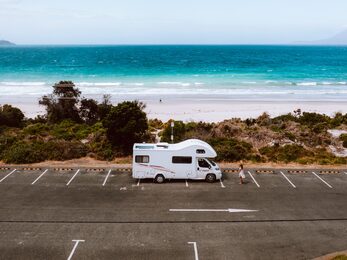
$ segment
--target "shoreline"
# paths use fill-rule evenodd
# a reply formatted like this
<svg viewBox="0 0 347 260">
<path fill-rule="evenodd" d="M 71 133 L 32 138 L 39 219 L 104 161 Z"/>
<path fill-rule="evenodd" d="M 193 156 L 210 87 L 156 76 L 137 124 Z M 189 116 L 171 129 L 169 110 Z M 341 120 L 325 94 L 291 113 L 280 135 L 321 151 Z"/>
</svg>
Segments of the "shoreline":
<svg viewBox="0 0 347 260">
<path fill-rule="evenodd" d="M 314 112 L 333 116 L 336 112 L 347 113 L 347 102 L 343 100 L 292 100 L 280 99 L 274 100 L 254 98 L 254 97 L 247 98 L 217 97 L 213 96 L 209 98 L 205 96 L 192 97 L 183 95 L 179 96 L 156 96 L 133 96 L 126 98 L 112 97 L 112 103 L 117 103 L 126 100 L 138 100 L 146 104 L 145 111 L 149 119 L 159 119 L 163 121 L 168 121 L 169 119 L 180 120 L 186 122 L 192 121 L 215 122 L 220 122 L 227 119 L 236 118 L 246 119 L 249 118 L 256 118 L 265 112 L 274 117 L 292 112 L 297 109 L 307 112 Z M 2 96 L 0 99 L 0 105 L 7 104 L 20 108 L 27 118 L 31 118 L 44 113 L 44 107 L 38 105 L 39 96 L 28 96 L 24 97 L 10 96 Z M 101 95 L 86 95 L 85 98 L 93 98 L 97 100 L 101 99 Z"/>
</svg>

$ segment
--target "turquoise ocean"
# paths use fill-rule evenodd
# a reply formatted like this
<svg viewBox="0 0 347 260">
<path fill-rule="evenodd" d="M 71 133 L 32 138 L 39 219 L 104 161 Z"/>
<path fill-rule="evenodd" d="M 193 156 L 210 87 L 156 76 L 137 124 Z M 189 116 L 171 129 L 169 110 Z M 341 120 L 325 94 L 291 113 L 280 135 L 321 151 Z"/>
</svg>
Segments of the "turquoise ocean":
<svg viewBox="0 0 347 260">
<path fill-rule="evenodd" d="M 52 84 L 61 80 L 72 80 L 82 90 L 83 94 L 100 96 L 107 94 L 125 99 L 133 97 L 142 98 L 181 97 L 215 99 L 304 100 L 347 100 L 347 47 L 298 46 L 181 46 L 167 45 L 169 46 L 27 46 L 5 47 L 0 48 L 0 96 L 4 97 L 17 96 L 38 96 L 50 92 Z"/>
</svg>

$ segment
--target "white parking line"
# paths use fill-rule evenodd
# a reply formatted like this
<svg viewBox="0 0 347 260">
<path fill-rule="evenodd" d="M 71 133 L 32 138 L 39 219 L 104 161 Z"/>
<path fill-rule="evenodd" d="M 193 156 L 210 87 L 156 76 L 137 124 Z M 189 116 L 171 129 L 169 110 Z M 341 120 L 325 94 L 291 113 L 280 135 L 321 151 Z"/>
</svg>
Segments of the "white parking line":
<svg viewBox="0 0 347 260">
<path fill-rule="evenodd" d="M 110 169 L 107 174 L 102 185 L 102 186 L 106 186 L 105 185 L 109 176 L 111 172 L 111 169 Z"/>
<path fill-rule="evenodd" d="M 140 180 L 139 178 L 136 186 L 140 186 Z"/>
<path fill-rule="evenodd" d="M 0 180 L 0 183 L 3 181 L 17 170 L 15 169 L 12 171 Z"/>
<path fill-rule="evenodd" d="M 314 172 L 311 172 L 324 183 L 330 188 L 334 188 L 333 187 L 319 176 Z"/>
<path fill-rule="evenodd" d="M 343 172 L 346 174 L 347 176 L 347 172 Z"/>
<path fill-rule="evenodd" d="M 85 240 L 72 240 L 72 242 L 75 242 L 74 246 L 68 258 L 67 259 L 67 260 L 71 260 L 73 255 L 74 255 L 75 250 L 76 250 L 79 243 L 81 242 L 85 242 Z"/>
<path fill-rule="evenodd" d="M 257 182 L 249 170 L 248 172 L 249 174 L 252 179 L 257 186 L 259 189 L 260 187 L 260 186 Z"/>
<path fill-rule="evenodd" d="M 80 171 L 80 170 L 79 168 L 69 181 L 66 185 L 68 186 L 76 176 Z"/>
<path fill-rule="evenodd" d="M 187 242 L 188 244 L 192 244 L 194 248 L 194 250 L 195 260 L 199 260 L 198 254 L 197 243 L 195 242 Z"/>
<path fill-rule="evenodd" d="M 49 170 L 47 169 L 42 173 L 41 173 L 40 177 L 39 175 L 37 179 L 34 179 L 36 180 L 32 182 L 31 185 L 34 185 L 45 173 Z"/>
<path fill-rule="evenodd" d="M 220 180 L 221 188 L 225 188 L 225 187 L 221 179 Z"/>
<path fill-rule="evenodd" d="M 242 213 L 253 212 L 257 212 L 258 210 L 240 209 L 231 208 L 227 209 L 169 209 L 170 212 L 220 212 L 237 213 Z"/>
<path fill-rule="evenodd" d="M 294 187 L 292 188 L 296 188 L 296 187 L 289 179 L 281 170 L 280 172 L 285 179 Z"/>
<path fill-rule="evenodd" d="M 186 187 L 189 187 L 188 181 L 186 179 L 185 182 Z"/>
</svg>

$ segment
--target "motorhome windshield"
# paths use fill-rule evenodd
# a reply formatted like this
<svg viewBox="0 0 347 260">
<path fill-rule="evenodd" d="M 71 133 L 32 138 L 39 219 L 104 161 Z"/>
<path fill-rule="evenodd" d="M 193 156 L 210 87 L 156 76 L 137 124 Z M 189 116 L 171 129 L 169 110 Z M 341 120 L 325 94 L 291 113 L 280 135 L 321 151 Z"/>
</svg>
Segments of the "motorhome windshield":
<svg viewBox="0 0 347 260">
<path fill-rule="evenodd" d="M 206 159 L 212 166 L 216 166 L 216 163 L 214 161 L 207 159 Z"/>
</svg>

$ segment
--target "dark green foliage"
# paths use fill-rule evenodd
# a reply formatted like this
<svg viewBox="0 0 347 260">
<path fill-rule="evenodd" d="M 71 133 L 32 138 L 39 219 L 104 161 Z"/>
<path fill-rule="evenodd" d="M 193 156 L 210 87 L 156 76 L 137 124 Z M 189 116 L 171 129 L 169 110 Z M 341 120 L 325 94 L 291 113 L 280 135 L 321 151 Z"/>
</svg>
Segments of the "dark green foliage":
<svg viewBox="0 0 347 260">
<path fill-rule="evenodd" d="M 342 113 L 336 113 L 334 117 L 331 119 L 331 123 L 330 123 L 332 128 L 334 128 L 340 126 L 340 125 L 345 124 L 347 125 L 347 114 L 343 115 Z"/>
<path fill-rule="evenodd" d="M 252 145 L 248 143 L 243 141 L 239 141 L 235 139 L 218 138 L 214 138 L 209 140 L 209 143 L 213 146 L 219 156 L 215 160 L 222 161 L 228 161 L 232 162 L 251 159 L 253 155 L 252 150 Z"/>
<path fill-rule="evenodd" d="M 306 125 L 310 127 L 314 127 L 318 124 L 327 123 L 329 126 L 331 119 L 329 116 L 322 114 L 315 113 L 303 112 L 301 116 L 298 119 L 298 123 L 299 121 L 302 125 Z"/>
<path fill-rule="evenodd" d="M 79 102 L 79 98 L 81 93 L 75 86 L 73 82 L 69 81 L 61 81 L 53 86 L 53 94 L 49 95 L 43 96 L 39 102 L 39 104 L 46 107 L 47 118 L 48 122 L 53 123 L 57 123 L 67 119 L 73 120 L 75 122 L 80 122 L 81 120 L 77 106 Z"/>
<path fill-rule="evenodd" d="M 5 163 L 12 163 L 16 164 L 23 163 L 35 163 L 40 162 L 46 160 L 65 160 L 83 157 L 87 154 L 87 150 L 81 143 L 77 142 L 56 141 L 46 142 L 38 141 L 29 143 L 23 142 L 18 142 L 14 144 L 8 149 L 3 153 L 2 158 Z"/>
<path fill-rule="evenodd" d="M 23 124 L 24 115 L 21 110 L 15 107 L 13 107 L 10 105 L 5 104 L 4 106 L 0 107 L 0 126 L 15 127 L 21 127 Z"/>
<path fill-rule="evenodd" d="M 259 151 L 262 155 L 267 157 L 269 161 L 278 162 L 276 161 L 283 162 L 287 162 L 285 163 L 297 161 L 299 158 L 311 156 L 314 154 L 303 147 L 299 145 L 287 145 L 283 146 L 275 145 L 273 146 L 267 146 L 260 149 Z"/>
<path fill-rule="evenodd" d="M 111 100 L 111 96 L 109 95 L 104 95 L 103 98 L 102 102 L 99 104 L 98 105 L 98 116 L 100 120 L 104 120 L 106 117 L 110 112 L 113 106 L 112 107 Z"/>
<path fill-rule="evenodd" d="M 132 150 L 133 144 L 137 142 L 145 141 L 144 138 L 145 134 L 148 129 L 148 125 L 146 113 L 142 110 L 145 108 L 144 104 L 137 101 L 129 102 L 131 101 L 127 101 L 118 104 L 117 106 L 113 107 L 103 122 L 104 127 L 107 129 L 107 136 L 112 145 L 121 151 L 125 155 L 131 154 Z"/>
<path fill-rule="evenodd" d="M 173 136 L 174 134 L 174 143 L 176 143 L 184 140 L 185 138 L 186 129 L 185 128 L 185 124 L 181 121 L 174 121 Z M 161 134 L 161 141 L 163 142 L 167 142 L 171 143 L 171 130 L 172 132 L 171 123 L 173 121 L 168 121 L 165 125 L 165 127 L 162 133 Z"/>
<path fill-rule="evenodd" d="M 293 115 L 290 113 L 283 115 L 273 118 L 272 121 L 275 123 L 283 122 L 287 122 L 291 121 L 296 122 L 297 120 L 297 118 Z"/>
<path fill-rule="evenodd" d="M 99 116 L 98 112 L 99 109 L 97 101 L 96 101 L 92 99 L 82 99 L 80 103 L 79 113 L 82 120 L 84 122 L 89 125 L 93 125 L 94 124 L 99 120 Z"/>
<path fill-rule="evenodd" d="M 343 143 L 343 147 L 347 148 L 347 134 L 343 134 L 342 135 L 341 134 L 339 138 Z"/>
</svg>

